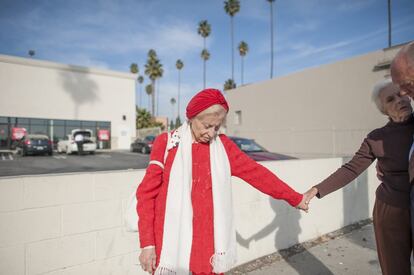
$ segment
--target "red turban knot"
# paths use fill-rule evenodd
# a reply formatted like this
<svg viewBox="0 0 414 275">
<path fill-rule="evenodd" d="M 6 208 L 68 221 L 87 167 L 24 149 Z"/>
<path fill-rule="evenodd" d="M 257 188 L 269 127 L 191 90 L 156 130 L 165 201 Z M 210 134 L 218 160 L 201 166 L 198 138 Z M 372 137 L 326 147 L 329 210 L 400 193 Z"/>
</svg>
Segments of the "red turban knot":
<svg viewBox="0 0 414 275">
<path fill-rule="evenodd" d="M 194 117 L 201 112 L 213 105 L 219 104 L 228 112 L 229 108 L 228 104 L 222 93 L 216 89 L 204 89 L 195 95 L 190 101 L 187 106 L 186 111 L 186 115 L 189 120 Z"/>
</svg>

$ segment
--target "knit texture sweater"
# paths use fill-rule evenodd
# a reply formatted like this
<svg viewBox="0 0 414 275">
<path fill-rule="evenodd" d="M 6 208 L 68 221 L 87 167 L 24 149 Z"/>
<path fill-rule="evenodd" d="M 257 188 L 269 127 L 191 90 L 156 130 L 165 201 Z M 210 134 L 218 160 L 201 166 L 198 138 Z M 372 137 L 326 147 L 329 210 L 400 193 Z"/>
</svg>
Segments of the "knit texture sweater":
<svg viewBox="0 0 414 275">
<path fill-rule="evenodd" d="M 201 143 L 192 143 L 192 193 L 191 197 L 193 210 L 193 234 L 190 261 L 190 270 L 195 273 L 209 273 L 213 271 L 209 260 L 214 253 L 214 234 L 212 185 L 210 163 L 209 144 Z M 143 180 L 137 190 L 139 222 L 138 226 L 140 243 L 141 247 L 155 245 L 158 265 L 162 248 L 163 230 L 167 195 L 170 171 L 177 151 L 177 146 L 169 150 L 164 169 L 154 164 L 149 165 Z M 302 195 L 296 192 L 274 174 L 267 169 L 250 158 L 244 153 L 225 135 L 219 135 L 228 156 L 230 164 L 231 174 L 242 179 L 260 191 L 267 194 L 276 199 L 283 199 L 293 206 L 298 205 L 302 199 Z M 150 159 L 164 162 L 164 156 L 167 140 L 167 134 L 161 134 L 154 142 Z"/>
</svg>

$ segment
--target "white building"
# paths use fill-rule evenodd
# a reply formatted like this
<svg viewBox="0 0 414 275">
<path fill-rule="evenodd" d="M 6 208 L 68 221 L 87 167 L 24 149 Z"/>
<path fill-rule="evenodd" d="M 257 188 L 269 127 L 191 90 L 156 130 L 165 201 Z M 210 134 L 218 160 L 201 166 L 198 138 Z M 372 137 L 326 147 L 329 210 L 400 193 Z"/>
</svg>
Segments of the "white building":
<svg viewBox="0 0 414 275">
<path fill-rule="evenodd" d="M 128 149 L 131 141 L 135 136 L 135 75 L 127 73 L 69 65 L 12 56 L 0 55 L 0 148 L 10 147 L 13 128 L 25 128 L 28 133 L 41 133 L 49 135 L 56 142 L 61 139 L 73 129 L 80 128 L 87 128 L 93 130 L 95 136 L 102 130 L 110 130 L 110 140 L 104 143 L 106 148 L 121 149 Z"/>
<path fill-rule="evenodd" d="M 262 82 L 243 86 L 227 92 L 230 109 L 227 121 L 227 134 L 237 136 L 252 138 L 271 151 L 301 157 L 339 156 L 351 155 L 356 151 L 366 135 L 372 130 L 385 124 L 388 118 L 380 114 L 371 100 L 371 92 L 374 84 L 383 79 L 389 77 L 389 68 L 391 61 L 401 46 L 396 46 L 348 59 Z"/>
</svg>

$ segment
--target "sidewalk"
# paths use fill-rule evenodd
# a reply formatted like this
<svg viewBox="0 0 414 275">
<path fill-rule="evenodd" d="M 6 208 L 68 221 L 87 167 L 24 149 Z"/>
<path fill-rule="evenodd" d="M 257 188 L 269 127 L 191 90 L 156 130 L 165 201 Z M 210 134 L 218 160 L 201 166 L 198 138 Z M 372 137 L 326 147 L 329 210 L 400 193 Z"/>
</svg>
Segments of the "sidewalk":
<svg viewBox="0 0 414 275">
<path fill-rule="evenodd" d="M 271 255 L 261 258 L 232 270 L 229 274 L 272 275 L 270 274 L 303 275 L 320 275 L 331 274 L 340 275 L 381 274 L 380 266 L 378 261 L 372 223 L 366 220 L 365 222 L 328 234 L 317 240 L 299 245 Z"/>
</svg>

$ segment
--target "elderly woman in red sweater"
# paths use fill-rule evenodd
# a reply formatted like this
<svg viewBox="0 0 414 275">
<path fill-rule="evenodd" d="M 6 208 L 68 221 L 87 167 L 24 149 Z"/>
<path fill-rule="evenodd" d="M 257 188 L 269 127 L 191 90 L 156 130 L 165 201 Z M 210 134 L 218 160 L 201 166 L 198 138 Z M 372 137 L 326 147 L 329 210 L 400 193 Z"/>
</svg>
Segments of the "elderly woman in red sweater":
<svg viewBox="0 0 414 275">
<path fill-rule="evenodd" d="M 217 134 L 226 117 L 229 107 L 221 92 L 214 89 L 207 89 L 200 92 L 191 99 L 186 110 L 188 120 L 179 128 L 171 133 L 164 133 L 157 137 L 153 145 L 150 162 L 143 180 L 137 190 L 137 208 L 139 219 L 138 225 L 140 242 L 142 250 L 139 258 L 142 268 L 146 271 L 157 274 L 216 274 L 228 271 L 236 262 L 236 234 L 233 220 L 231 182 L 231 176 L 239 177 L 261 191 L 277 199 L 283 199 L 294 207 L 307 210 L 307 197 L 296 192 L 271 172 L 245 155 L 227 136 Z"/>
<path fill-rule="evenodd" d="M 414 125 L 414 120 L 409 98 L 405 95 L 401 95 L 399 87 L 388 80 L 386 80 L 377 84 L 373 92 L 373 98 L 379 110 L 389 118 L 389 122 L 384 126 L 369 133 L 352 159 L 327 178 L 307 192 L 311 197 L 316 196 L 321 198 L 343 187 L 352 181 L 372 164 L 376 159 L 378 167 L 383 173 L 382 181 L 376 191 L 376 198 L 373 213 L 373 222 L 379 260 L 383 275 L 411 275 L 410 257 L 413 246 L 413 239 L 411 235 L 410 212 L 410 192 L 411 186 L 408 173 L 408 161 L 410 148 L 413 141 Z"/>
</svg>

